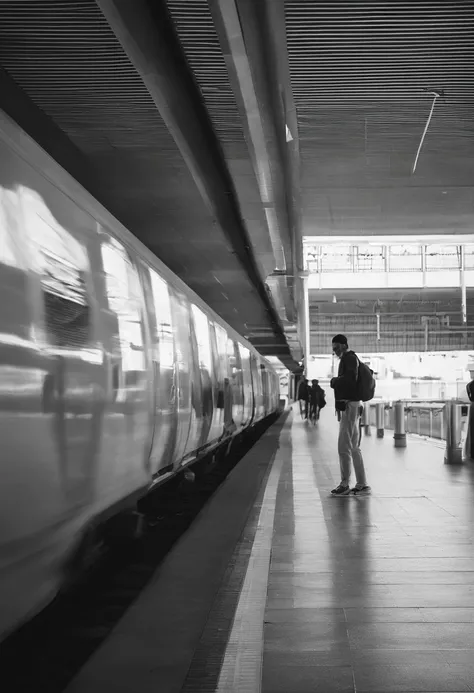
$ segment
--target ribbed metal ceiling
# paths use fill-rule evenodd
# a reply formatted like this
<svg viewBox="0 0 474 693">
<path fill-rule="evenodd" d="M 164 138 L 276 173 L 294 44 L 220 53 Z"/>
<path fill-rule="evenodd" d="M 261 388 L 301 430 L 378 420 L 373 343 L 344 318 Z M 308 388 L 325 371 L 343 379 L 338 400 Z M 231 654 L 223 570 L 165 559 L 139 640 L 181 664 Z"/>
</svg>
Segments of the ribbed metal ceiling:
<svg viewBox="0 0 474 693">
<path fill-rule="evenodd" d="M 118 41 L 95 2 L 90 0 L 71 0 L 62 2 L 57 0 L 1 0 L 0 5 L 0 63 L 40 108 L 44 111 L 87 153 L 130 147 L 147 150 L 156 146 L 162 154 L 170 153 L 174 157 L 179 153 L 161 118 L 146 88 Z"/>
<path fill-rule="evenodd" d="M 245 321 L 266 327 L 269 323 L 265 307 L 255 293 L 249 278 L 236 256 L 229 251 L 228 242 L 207 207 L 182 156 L 146 87 L 94 0 L 0 0 L 0 65 L 35 104 L 62 129 L 91 162 L 102 187 L 97 196 L 103 204 L 242 334 L 246 332 Z"/>
<path fill-rule="evenodd" d="M 393 105 L 392 120 L 398 121 L 398 102 L 406 100 L 421 100 L 421 89 L 428 87 L 446 88 L 447 94 L 445 117 L 471 117 L 474 103 L 473 83 L 474 75 L 474 4 L 470 2 L 423 2 L 417 1 L 393 3 L 367 2 L 314 3 L 301 0 L 286 0 L 286 14 L 290 60 L 294 97 L 298 108 L 327 107 L 351 108 L 387 100 Z"/>
<path fill-rule="evenodd" d="M 165 0 L 174 24 L 189 65 L 193 73 L 215 131 L 227 156 L 238 155 L 248 158 L 248 151 L 243 131 L 241 118 L 230 82 L 226 64 L 209 6 L 208 0 Z"/>
<path fill-rule="evenodd" d="M 312 200 L 305 200 L 308 227 L 311 215 L 316 215 L 315 226 L 335 232 L 339 229 L 359 231 L 377 229 L 377 224 L 389 224 L 386 214 L 400 214 L 393 222 L 399 231 L 436 225 L 432 210 L 447 217 L 438 224 L 467 230 L 473 210 L 473 191 L 460 190 L 474 184 L 472 157 L 474 153 L 474 3 L 460 0 L 438 2 L 421 0 L 380 2 L 355 0 L 344 2 L 314 2 L 302 0 L 285 0 L 288 49 L 293 93 L 297 109 L 305 188 L 313 192 Z M 400 188 L 400 195 L 382 193 L 379 198 L 358 193 L 315 198 L 327 188 L 359 189 L 364 187 Z M 433 99 L 426 90 L 444 90 L 444 97 L 437 100 L 415 174 L 412 167 Z M 411 195 L 402 189 L 425 187 L 425 193 Z M 359 226 L 350 222 L 351 213 L 362 218 Z"/>
</svg>

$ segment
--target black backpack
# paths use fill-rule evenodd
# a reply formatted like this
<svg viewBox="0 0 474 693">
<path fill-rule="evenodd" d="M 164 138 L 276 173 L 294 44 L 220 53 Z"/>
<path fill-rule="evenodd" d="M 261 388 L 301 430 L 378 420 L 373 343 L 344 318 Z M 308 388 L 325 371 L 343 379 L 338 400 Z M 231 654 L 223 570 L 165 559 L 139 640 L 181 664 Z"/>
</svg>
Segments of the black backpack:
<svg viewBox="0 0 474 693">
<path fill-rule="evenodd" d="M 375 394 L 376 382 L 373 374 L 373 370 L 371 369 L 358 358 L 358 374 L 357 389 L 359 398 L 364 402 L 372 400 Z"/>
</svg>

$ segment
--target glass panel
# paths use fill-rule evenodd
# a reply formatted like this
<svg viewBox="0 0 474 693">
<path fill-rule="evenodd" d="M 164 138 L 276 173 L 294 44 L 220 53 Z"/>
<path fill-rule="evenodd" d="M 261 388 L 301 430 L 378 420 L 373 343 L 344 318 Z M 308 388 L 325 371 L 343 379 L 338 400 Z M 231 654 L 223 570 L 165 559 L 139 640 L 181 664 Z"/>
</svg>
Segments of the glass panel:
<svg viewBox="0 0 474 693">
<path fill-rule="evenodd" d="M 233 340 L 229 338 L 227 344 L 227 351 L 229 363 L 230 377 L 230 384 L 232 393 L 233 411 L 233 418 L 235 423 L 240 426 L 243 414 L 244 398 L 243 378 L 240 359 L 240 355 L 237 344 Z"/>
<path fill-rule="evenodd" d="M 1 339 L 5 339 L 7 334 L 20 336 L 27 339 L 31 338 L 30 325 L 30 298 L 28 289 L 29 281 L 26 271 L 27 266 L 26 259 L 27 251 L 24 234 L 25 226 L 22 214 L 20 196 L 12 191 L 0 187 L 0 282 L 4 288 L 0 308 Z M 34 220 L 31 235 L 34 235 Z"/>
<path fill-rule="evenodd" d="M 20 248 L 21 236 L 18 230 L 19 219 L 21 219 L 21 212 L 19 196 L 14 192 L 0 187 L 0 263 L 13 267 L 24 268 L 25 264 L 23 260 Z"/>
<path fill-rule="evenodd" d="M 119 342 L 118 347 L 122 357 L 122 368 L 124 372 L 131 371 L 140 371 L 144 369 L 144 348 L 141 324 L 141 315 L 140 286 L 136 270 L 132 264 L 124 248 L 114 239 L 110 238 L 107 242 L 103 243 L 101 248 L 104 268 L 108 303 L 110 310 L 116 314 L 118 322 Z"/>
<path fill-rule="evenodd" d="M 319 246 L 304 246 L 304 259 L 305 265 L 310 272 L 318 272 L 318 266 Z"/>
<path fill-rule="evenodd" d="M 458 269 L 460 266 L 460 258 L 457 245 L 428 245 L 426 249 L 426 269 L 429 270 L 452 269 Z"/>
<path fill-rule="evenodd" d="M 241 344 L 239 344 L 241 359 L 242 374 L 244 387 L 245 417 L 244 415 L 245 422 L 249 420 L 252 414 L 253 396 L 250 366 L 250 350 Z"/>
<path fill-rule="evenodd" d="M 356 248 L 356 258 L 355 271 L 362 272 L 382 272 L 385 270 L 384 251 L 384 246 L 362 246 Z"/>
<path fill-rule="evenodd" d="M 201 383 L 200 406 L 195 408 L 200 410 L 202 406 L 202 415 L 205 419 L 202 423 L 201 438 L 199 442 L 200 445 L 207 443 L 209 430 L 211 423 L 214 409 L 213 386 L 213 377 L 214 373 L 210 337 L 209 322 L 207 316 L 195 305 L 191 306 L 193 316 L 197 346 L 198 363 Z M 196 387 L 195 394 L 197 394 L 197 382 Z"/>
<path fill-rule="evenodd" d="M 404 245 L 398 245 L 390 246 L 389 251 L 389 271 L 422 271 L 422 255 L 421 246 L 408 244 Z"/>
<path fill-rule="evenodd" d="M 67 230 L 58 223 L 41 197 L 33 191 L 23 190 L 22 195 L 25 213 L 25 225 L 27 229 L 32 256 L 32 266 L 39 276 L 43 293 L 45 323 L 48 339 L 52 345 L 59 347 L 83 347 L 87 345 L 90 337 L 90 312 L 86 282 L 86 274 L 89 270 L 89 262 L 86 250 Z"/>
<path fill-rule="evenodd" d="M 464 253 L 465 251 L 465 268 L 468 269 L 474 269 L 474 245 L 470 244 L 466 244 L 464 248 L 465 248 Z"/>
<path fill-rule="evenodd" d="M 251 363 L 253 383 L 255 402 L 255 411 L 257 419 L 261 418 L 262 413 L 262 387 L 261 372 L 260 365 L 255 355 L 251 354 Z"/>
<path fill-rule="evenodd" d="M 352 246 L 348 245 L 330 245 L 322 248 L 321 264 L 322 272 L 332 272 L 336 271 L 347 272 L 352 272 Z"/>
<path fill-rule="evenodd" d="M 196 338 L 198 347 L 199 365 L 201 369 L 206 369 L 210 374 L 212 371 L 212 363 L 210 339 L 208 317 L 196 306 L 192 304 L 192 310 L 196 332 Z"/>
<path fill-rule="evenodd" d="M 229 372 L 227 356 L 227 344 L 228 338 L 227 333 L 224 328 L 217 324 L 215 324 L 216 337 L 219 361 L 219 382 L 224 382 L 224 379 L 228 377 Z"/>
<path fill-rule="evenodd" d="M 152 296 L 153 306 L 150 312 L 150 322 L 154 352 L 155 367 L 158 366 L 159 378 L 156 382 L 155 399 L 155 424 L 151 457 L 152 472 L 156 473 L 160 466 L 166 467 L 175 461 L 177 421 L 176 409 L 177 405 L 176 395 L 174 359 L 174 340 L 170 296 L 168 284 L 150 267 L 149 272 L 150 283 L 146 289 L 147 295 Z"/>
<path fill-rule="evenodd" d="M 172 369 L 174 362 L 174 346 L 171 311 L 169 292 L 167 283 L 154 271 L 150 270 L 153 298 L 155 309 L 157 334 L 159 342 L 159 351 L 160 369 Z"/>
</svg>

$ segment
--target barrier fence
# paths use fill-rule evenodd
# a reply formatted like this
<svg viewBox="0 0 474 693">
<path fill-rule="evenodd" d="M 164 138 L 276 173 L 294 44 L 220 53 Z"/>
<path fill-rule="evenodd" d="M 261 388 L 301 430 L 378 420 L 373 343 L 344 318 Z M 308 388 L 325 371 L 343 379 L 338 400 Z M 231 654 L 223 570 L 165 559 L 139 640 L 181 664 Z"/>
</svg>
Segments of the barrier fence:
<svg viewBox="0 0 474 693">
<path fill-rule="evenodd" d="M 361 424 L 367 435 L 371 434 L 370 427 L 375 426 L 378 437 L 384 437 L 385 429 L 394 431 L 394 447 L 406 447 L 407 443 L 406 437 L 407 433 L 423 436 L 446 441 L 445 463 L 458 463 L 466 459 L 472 459 L 471 446 L 465 440 L 470 440 L 469 429 L 470 405 L 456 400 L 448 401 L 438 401 L 416 402 L 406 400 L 394 402 L 373 401 L 365 404 Z"/>
</svg>

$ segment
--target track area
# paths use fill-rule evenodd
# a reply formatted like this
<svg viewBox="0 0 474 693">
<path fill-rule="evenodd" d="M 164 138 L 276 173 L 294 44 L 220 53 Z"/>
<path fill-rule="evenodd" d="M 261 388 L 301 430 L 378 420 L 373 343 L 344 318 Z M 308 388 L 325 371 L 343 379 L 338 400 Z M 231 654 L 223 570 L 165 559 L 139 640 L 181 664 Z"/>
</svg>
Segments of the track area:
<svg viewBox="0 0 474 693">
<path fill-rule="evenodd" d="M 258 426 L 217 466 L 191 483 L 176 481 L 164 486 L 142 510 L 146 511 L 147 527 L 142 538 L 134 542 L 122 543 L 105 551 L 89 574 L 69 593 L 60 595 L 46 610 L 11 636 L 0 645 L 0 680 L 9 682 L 8 689 L 9 693 L 39 690 L 49 693 L 61 693 L 85 663 L 103 642 L 169 555 L 214 493 L 238 463 L 243 463 L 246 456 L 258 439 L 275 420 L 273 415 Z M 243 495 L 247 511 L 237 508 L 242 518 L 242 526 L 254 501 L 270 458 L 266 455 L 256 469 L 250 475 L 247 490 L 248 499 Z M 235 547 L 229 542 L 230 553 Z M 280 420 L 275 426 L 280 429 Z M 196 595 L 200 594 L 197 584 Z"/>
</svg>

